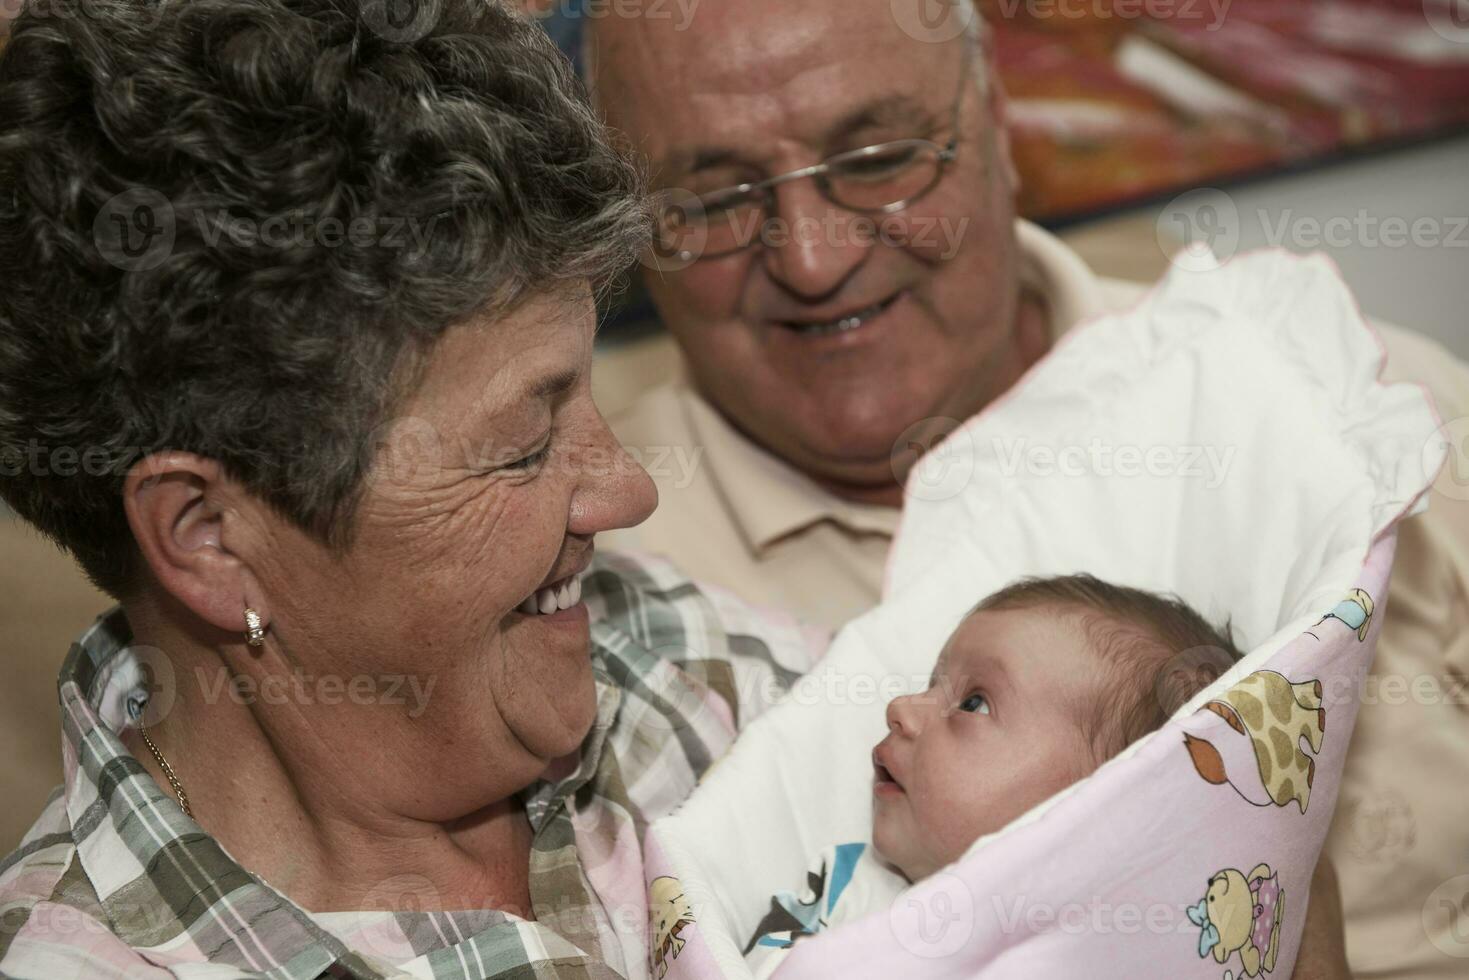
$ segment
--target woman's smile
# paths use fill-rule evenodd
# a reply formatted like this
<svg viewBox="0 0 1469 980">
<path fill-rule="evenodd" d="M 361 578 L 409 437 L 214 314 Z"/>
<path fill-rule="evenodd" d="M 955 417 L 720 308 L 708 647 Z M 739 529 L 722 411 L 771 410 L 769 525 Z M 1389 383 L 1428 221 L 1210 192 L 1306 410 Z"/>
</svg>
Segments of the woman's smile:
<svg viewBox="0 0 1469 980">
<path fill-rule="evenodd" d="M 537 590 L 508 615 L 507 619 L 517 619 L 555 627 L 569 627 L 585 633 L 589 625 L 589 616 L 586 604 L 581 601 L 582 587 L 580 575 L 576 573 Z"/>
<path fill-rule="evenodd" d="M 582 587 L 579 574 L 572 574 L 564 577 L 536 590 L 518 606 L 516 611 L 524 615 L 548 618 L 556 617 L 582 607 L 581 600 Z"/>
</svg>

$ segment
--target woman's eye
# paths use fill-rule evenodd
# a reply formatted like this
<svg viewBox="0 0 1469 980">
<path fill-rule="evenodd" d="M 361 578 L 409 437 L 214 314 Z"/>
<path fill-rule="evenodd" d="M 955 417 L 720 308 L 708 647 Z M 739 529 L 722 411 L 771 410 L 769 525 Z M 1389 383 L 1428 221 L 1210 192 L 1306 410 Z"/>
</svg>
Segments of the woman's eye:
<svg viewBox="0 0 1469 980">
<path fill-rule="evenodd" d="M 990 714 L 990 705 L 984 694 L 973 693 L 959 703 L 959 710 L 972 713 Z"/>
<path fill-rule="evenodd" d="M 508 470 L 519 471 L 527 470 L 539 465 L 547 458 L 550 452 L 550 444 L 537 451 L 520 459 L 505 465 L 504 469 Z"/>
</svg>

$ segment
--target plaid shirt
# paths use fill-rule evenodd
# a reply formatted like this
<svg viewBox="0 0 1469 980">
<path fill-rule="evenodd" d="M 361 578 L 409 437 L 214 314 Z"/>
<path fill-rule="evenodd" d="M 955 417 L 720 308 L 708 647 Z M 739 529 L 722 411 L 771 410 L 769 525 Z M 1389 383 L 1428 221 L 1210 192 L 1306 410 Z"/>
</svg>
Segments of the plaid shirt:
<svg viewBox="0 0 1469 980">
<path fill-rule="evenodd" d="M 441 912 L 418 908 L 430 884 L 408 868 L 370 895 L 362 912 L 308 913 L 239 865 L 155 783 L 116 735 L 148 697 L 128 648 L 131 633 L 119 609 L 104 615 L 74 644 L 60 674 L 65 779 L 17 851 L 0 863 L 0 975 L 44 980 L 66 977 L 424 977 L 436 980 L 495 977 L 648 977 L 648 913 L 639 842 L 648 822 L 680 803 L 745 722 L 780 695 L 824 649 L 826 637 L 777 615 L 755 611 L 726 594 L 698 588 L 665 564 L 626 556 L 599 557 L 584 580 L 598 699 L 597 717 L 576 761 L 523 793 L 534 836 L 530 864 L 530 890 L 536 922 L 492 910 Z"/>
</svg>

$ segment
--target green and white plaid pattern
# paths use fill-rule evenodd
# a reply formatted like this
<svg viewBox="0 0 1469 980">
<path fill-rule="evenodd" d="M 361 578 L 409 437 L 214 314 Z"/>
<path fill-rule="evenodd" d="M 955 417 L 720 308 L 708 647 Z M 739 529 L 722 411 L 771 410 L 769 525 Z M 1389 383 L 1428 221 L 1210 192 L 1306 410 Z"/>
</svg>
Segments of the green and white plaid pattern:
<svg viewBox="0 0 1469 980">
<path fill-rule="evenodd" d="M 680 803 L 744 723 L 775 700 L 823 651 L 827 637 L 780 615 L 752 609 L 725 593 L 698 588 L 665 563 L 626 556 L 598 557 L 583 584 L 592 619 L 592 656 L 598 692 L 598 715 L 573 771 L 527 788 L 524 802 L 535 834 L 529 874 L 535 922 L 491 910 L 432 912 L 431 886 L 409 868 L 368 897 L 371 907 L 358 912 L 307 913 L 241 867 L 155 783 L 102 718 L 118 716 L 102 700 L 128 696 L 113 680 L 128 657 L 129 629 L 119 609 L 104 615 L 74 644 L 60 674 L 65 780 L 17 851 L 0 863 L 0 975 L 25 978 L 417 977 L 444 980 L 495 977 L 648 977 L 647 907 L 639 843 L 648 822 Z"/>
</svg>

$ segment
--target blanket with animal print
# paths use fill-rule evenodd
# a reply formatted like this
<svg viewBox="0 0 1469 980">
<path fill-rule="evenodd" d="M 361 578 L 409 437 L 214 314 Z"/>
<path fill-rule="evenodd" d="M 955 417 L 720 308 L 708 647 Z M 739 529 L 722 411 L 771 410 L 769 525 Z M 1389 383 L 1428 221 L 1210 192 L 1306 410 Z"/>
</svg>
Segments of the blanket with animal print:
<svg viewBox="0 0 1469 980">
<path fill-rule="evenodd" d="M 880 605 L 844 628 L 821 664 L 748 729 L 681 810 L 653 825 L 646 838 L 653 976 L 661 978 L 751 978 L 746 950 L 766 956 L 760 971 L 791 980 L 857 977 L 1231 980 L 1292 975 L 1311 878 L 1330 820 L 1363 686 L 1384 617 L 1398 521 L 1428 506 L 1446 446 L 1432 405 L 1420 388 L 1381 383 L 1382 349 L 1328 260 L 1273 251 L 1243 256 L 1216 268 L 1175 269 L 1136 309 L 1078 326 L 1003 399 L 954 429 L 913 471 Z M 864 878 L 860 889 L 838 875 L 843 846 L 871 844 L 872 747 L 885 735 L 884 707 L 894 696 L 922 689 L 944 640 L 975 601 L 1020 577 L 1084 572 L 1120 584 L 1178 594 L 1214 622 L 1229 618 L 1246 656 L 1153 733 L 995 834 L 978 840 L 959 861 L 918 882 Z M 832 883 L 842 884 L 841 910 L 823 904 Z M 773 896 L 791 920 L 771 920 Z M 1200 667 L 1185 650 L 1173 667 Z"/>
</svg>

